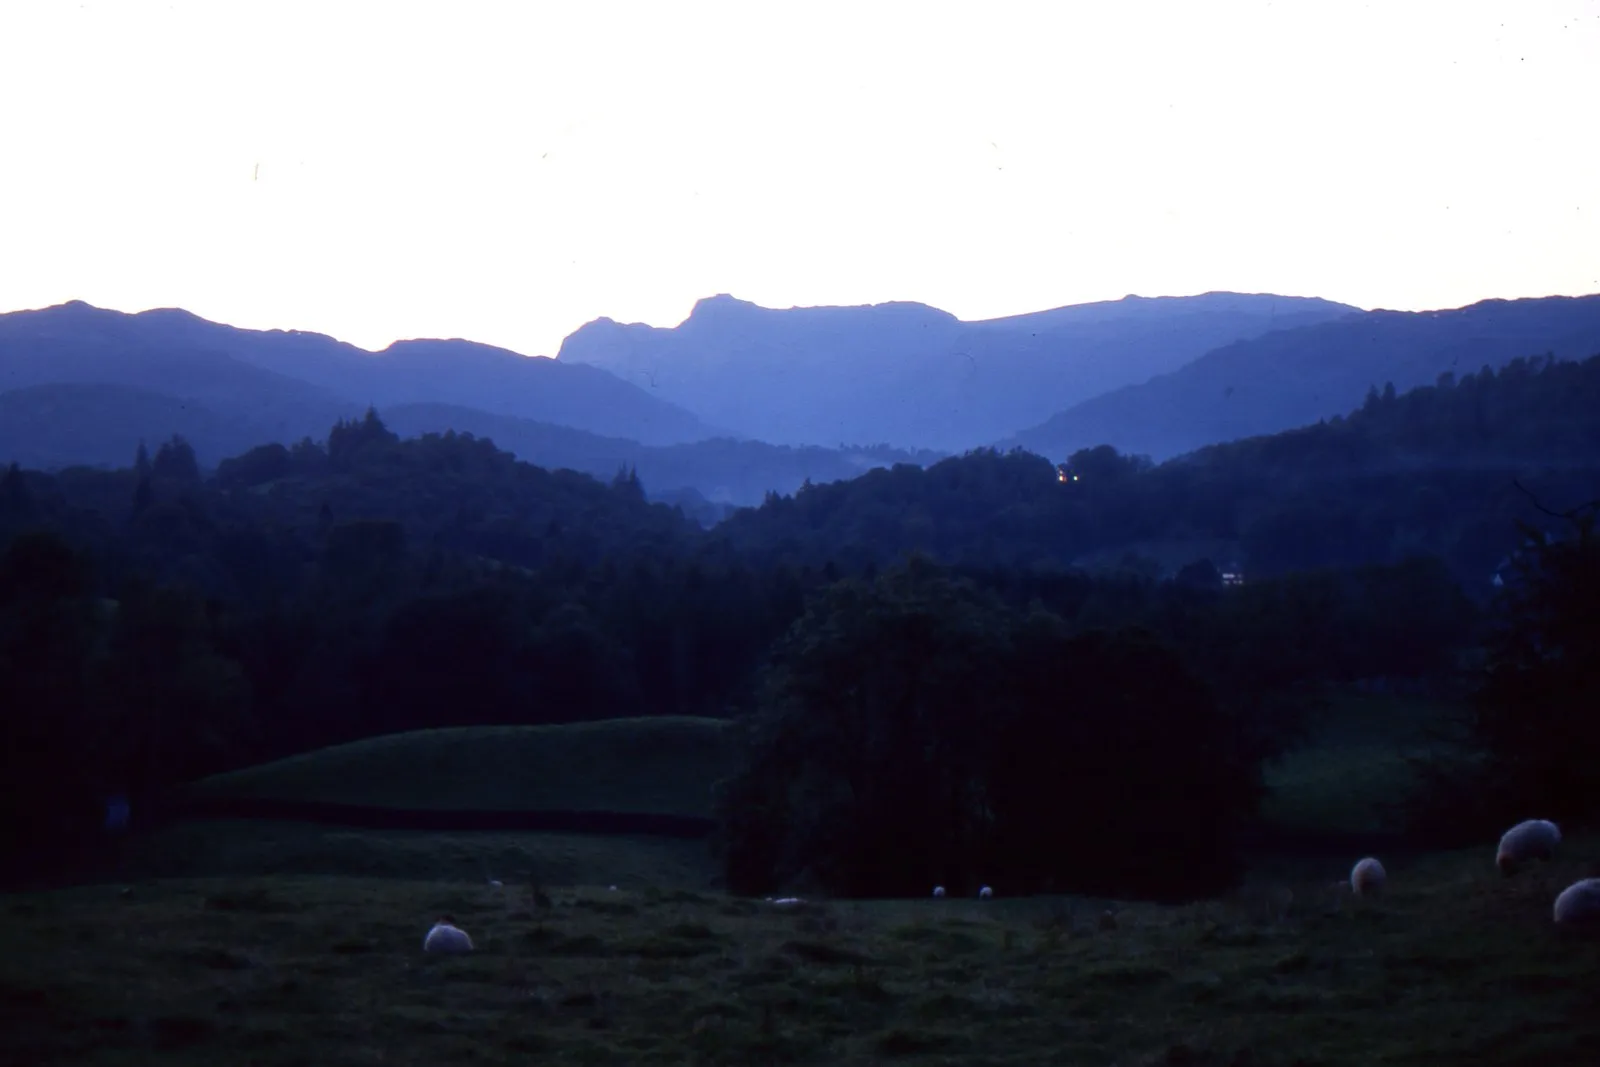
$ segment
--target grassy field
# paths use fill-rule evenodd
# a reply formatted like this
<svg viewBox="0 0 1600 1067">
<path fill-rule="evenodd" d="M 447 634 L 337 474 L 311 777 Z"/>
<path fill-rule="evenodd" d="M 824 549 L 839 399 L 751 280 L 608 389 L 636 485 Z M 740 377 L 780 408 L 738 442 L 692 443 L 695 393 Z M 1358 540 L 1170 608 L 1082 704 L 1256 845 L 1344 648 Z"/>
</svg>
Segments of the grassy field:
<svg viewBox="0 0 1600 1067">
<path fill-rule="evenodd" d="M 535 880 L 552 886 L 577 884 L 635 886 L 658 884 L 698 888 L 710 887 L 716 872 L 706 841 L 642 835 L 598 835 L 547 833 L 453 833 L 349 829 L 292 822 L 245 820 L 178 822 L 140 841 L 129 850 L 122 872 L 124 878 L 314 876 L 439 881 Z"/>
<path fill-rule="evenodd" d="M 628 719 L 543 727 L 481 727 L 405 732 L 337 746 L 207 779 L 193 788 L 201 797 L 243 797 L 412 809 L 492 811 L 607 811 L 705 817 L 711 814 L 710 784 L 730 772 L 735 756 L 730 724 L 723 720 L 671 717 Z M 1274 822 L 1312 829 L 1363 831 L 1392 828 L 1392 817 L 1382 806 L 1405 795 L 1412 778 L 1403 754 L 1421 751 L 1427 743 L 1424 732 L 1447 708 L 1410 699 L 1353 694 L 1338 695 L 1315 723 L 1307 742 L 1267 768 L 1267 783 L 1272 791 L 1263 813 Z"/>
<path fill-rule="evenodd" d="M 1405 756 L 1425 753 L 1430 743 L 1426 731 L 1452 710 L 1448 706 L 1404 698 L 1349 693 L 1337 695 L 1313 723 L 1305 742 L 1266 768 L 1266 783 L 1271 791 L 1261 813 L 1275 823 L 1310 830 L 1361 832 L 1399 829 L 1394 813 L 1385 806 L 1403 800 L 1413 785 L 1413 774 Z"/>
<path fill-rule="evenodd" d="M 0 902 L 0 1060 L 33 1064 L 581 1064 L 1091 1064 L 1095 1065 L 1578 1064 L 1600 1062 L 1600 940 L 1557 936 L 1549 912 L 1557 889 L 1592 869 L 1600 841 L 1577 839 L 1558 864 L 1502 881 L 1486 848 L 1394 865 L 1387 898 L 1361 902 L 1332 887 L 1346 868 L 1308 866 L 1296 880 L 1253 886 L 1227 900 L 1180 907 L 1115 906 L 1115 929 L 1100 928 L 1104 902 L 1052 898 L 808 904 L 794 908 L 663 887 L 550 889 L 536 898 L 528 885 L 298 877 L 158 881 L 13 895 Z M 478 944 L 469 958 L 425 957 L 420 941 L 437 914 L 451 913 Z"/>
<path fill-rule="evenodd" d="M 1562 886 L 1600 872 L 1600 838 L 1573 838 L 1557 863 L 1502 880 L 1492 865 L 1493 846 L 1415 858 L 1387 857 L 1392 890 L 1379 901 L 1357 901 L 1343 888 L 1351 858 L 1263 863 L 1243 890 L 1225 899 L 1176 908 L 1061 898 L 839 902 L 786 906 L 719 895 L 705 842 L 652 837 L 346 830 L 284 822 L 183 822 L 136 842 L 114 883 L 0 897 L 0 1067 L 16 1064 L 712 1064 L 1047 1064 L 1329 1067 L 1342 1064 L 1575 1064 L 1600 1062 L 1600 939 L 1557 936 L 1549 909 Z M 453 730 L 380 738 L 212 779 L 204 788 L 244 795 L 405 807 L 629 810 L 700 815 L 730 753 L 722 723 L 678 719 L 508 730 Z M 1305 747 L 1272 767 L 1272 818 L 1309 828 L 1370 829 L 1384 825 L 1378 800 L 1404 791 L 1407 769 L 1397 755 L 1441 709 L 1400 701 L 1350 696 L 1336 701 Z M 421 953 L 421 937 L 438 914 L 451 913 L 478 944 L 471 957 L 438 959 Z"/>
<path fill-rule="evenodd" d="M 731 770 L 735 754 L 729 724 L 723 720 L 681 717 L 609 720 L 558 726 L 453 728 L 393 734 L 324 749 L 207 779 L 193 787 L 201 797 L 243 797 L 413 809 L 489 811 L 605 811 L 706 817 L 712 814 L 711 784 Z"/>
</svg>

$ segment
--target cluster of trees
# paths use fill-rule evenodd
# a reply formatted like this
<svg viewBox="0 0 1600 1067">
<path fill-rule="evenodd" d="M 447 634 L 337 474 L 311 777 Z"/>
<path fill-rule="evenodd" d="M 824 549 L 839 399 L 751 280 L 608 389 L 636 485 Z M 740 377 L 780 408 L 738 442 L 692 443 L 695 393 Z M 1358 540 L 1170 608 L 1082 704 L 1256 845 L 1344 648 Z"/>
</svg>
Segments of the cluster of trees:
<svg viewBox="0 0 1600 1067">
<path fill-rule="evenodd" d="M 1236 871 L 1230 841 L 1258 798 L 1261 762 L 1293 740 L 1300 716 L 1327 686 L 1374 678 L 1447 683 L 1476 648 L 1490 664 L 1470 728 L 1473 781 L 1492 776 L 1500 806 L 1544 798 L 1574 819 L 1595 808 L 1582 773 L 1600 753 L 1593 730 L 1595 539 L 1587 519 L 1553 517 L 1494 542 L 1523 568 L 1493 606 L 1465 590 L 1446 555 L 1377 553 L 1224 585 L 1213 560 L 1196 560 L 1169 578 L 1133 567 L 1091 573 L 1064 565 L 1082 548 L 1115 543 L 1155 515 L 1223 513 L 1227 486 L 1288 476 L 1295 447 L 1275 437 L 1157 468 L 1103 448 L 1082 453 L 1062 472 L 1033 455 L 978 452 L 924 470 L 903 467 L 777 499 L 707 532 L 669 506 L 647 503 L 637 477 L 625 470 L 609 483 L 520 463 L 487 441 L 453 433 L 401 441 L 374 414 L 334 426 L 326 443 L 259 447 L 205 475 L 181 439 L 138 454 L 126 471 L 5 472 L 0 490 L 0 757 L 9 787 L 0 834 L 34 845 L 95 824 L 107 792 L 149 796 L 200 775 L 374 734 L 445 725 L 554 722 L 637 714 L 740 715 L 750 728 L 747 767 L 725 787 L 723 843 L 731 886 L 753 889 L 803 877 L 852 893 L 894 892 L 1004 873 L 1009 884 L 1160 893 L 1207 891 Z M 1409 424 L 1381 396 L 1371 409 L 1306 437 Z M 1533 396 L 1569 372 L 1556 365 L 1510 375 Z M 1481 491 L 1448 521 L 1488 521 Z M 1437 395 L 1484 388 L 1476 377 Z M 1568 473 L 1587 470 L 1575 443 Z"/>
<path fill-rule="evenodd" d="M 1487 835 L 1515 813 L 1540 812 L 1566 826 L 1592 826 L 1600 816 L 1600 788 L 1593 771 L 1600 762 L 1600 536 L 1596 528 L 1600 499 L 1560 512 L 1538 509 L 1559 522 L 1554 529 L 1522 525 L 1523 541 L 1485 628 L 1476 687 L 1457 721 L 1444 723 L 1438 748 L 1414 761 L 1426 785 L 1409 807 L 1417 827 L 1430 834 L 1458 840 Z"/>
<path fill-rule="evenodd" d="M 983 876 L 1016 888 L 1181 895 L 1215 890 L 1232 883 L 1239 862 L 1230 836 L 1260 796 L 1261 737 L 1246 719 L 1224 707 L 1171 647 L 1140 628 L 1076 631 L 1043 607 L 1023 613 L 969 581 L 952 579 L 924 561 L 914 560 L 869 582 L 849 579 L 825 589 L 786 636 L 766 678 L 761 710 L 748 722 L 748 760 L 720 797 L 728 883 L 736 891 L 757 892 L 808 880 L 849 895 L 918 895 L 935 883 L 973 890 Z"/>
</svg>

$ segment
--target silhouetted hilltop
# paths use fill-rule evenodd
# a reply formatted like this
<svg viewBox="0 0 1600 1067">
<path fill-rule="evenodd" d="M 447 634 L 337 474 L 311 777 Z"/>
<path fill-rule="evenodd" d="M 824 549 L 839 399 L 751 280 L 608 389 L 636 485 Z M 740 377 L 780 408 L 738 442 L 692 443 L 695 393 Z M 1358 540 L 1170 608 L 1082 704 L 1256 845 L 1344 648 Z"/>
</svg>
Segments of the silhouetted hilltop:
<svg viewBox="0 0 1600 1067">
<path fill-rule="evenodd" d="M 792 493 L 807 481 L 828 482 L 855 477 L 871 468 L 899 463 L 929 463 L 943 457 L 936 453 L 911 453 L 886 447 L 844 450 L 814 447 L 796 448 L 722 438 L 658 447 L 558 426 L 443 404 L 405 404 L 381 410 L 385 423 L 404 438 L 451 430 L 486 438 L 523 461 L 552 469 L 566 468 L 609 480 L 620 468 L 633 468 L 652 499 L 678 499 L 680 491 L 689 490 L 713 504 L 758 505 L 769 492 Z M 704 513 L 689 497 L 693 511 Z"/>
<path fill-rule="evenodd" d="M 1148 297 L 1130 294 L 1118 300 L 1069 305 L 1049 310 L 977 321 L 973 325 L 1034 331 L 1058 326 L 1169 319 L 1198 314 L 1234 314 L 1265 318 L 1281 329 L 1305 323 L 1309 319 L 1327 319 L 1361 311 L 1356 307 L 1319 298 L 1287 297 L 1271 294 L 1253 294 L 1213 291 L 1192 296 L 1164 296 Z"/>
<path fill-rule="evenodd" d="M 635 469 L 652 499 L 684 499 L 698 518 L 721 517 L 725 505 L 756 505 L 770 492 L 790 493 L 807 481 L 826 482 L 855 477 L 867 469 L 898 463 L 928 463 L 942 457 L 936 452 L 910 453 L 881 446 L 843 451 L 815 447 L 797 448 L 719 438 L 672 446 L 651 446 L 562 426 L 447 404 L 399 404 L 382 410 L 385 421 L 404 439 L 451 431 L 488 439 L 521 459 L 549 469 L 568 469 L 608 480 L 621 468 Z M 289 417 L 273 423 L 259 423 L 237 407 L 213 407 L 133 385 L 51 384 L 0 392 L 0 465 L 15 462 L 29 469 L 51 470 L 74 466 L 121 468 L 130 462 L 141 440 L 152 448 L 176 434 L 186 439 L 204 469 L 263 444 L 293 445 L 305 438 L 321 441 L 335 420 L 360 416 L 361 408 L 353 403 L 324 403 L 290 410 Z"/>
<path fill-rule="evenodd" d="M 1167 458 L 1210 444 L 1284 430 L 1351 411 L 1372 391 L 1382 392 L 1388 383 L 1400 391 L 1435 383 L 1444 373 L 1467 374 L 1521 357 L 1551 353 L 1559 359 L 1583 358 L 1600 351 L 1600 296 L 1484 301 L 1461 309 L 1421 312 L 1373 311 L 1239 341 L 1219 348 L 1177 371 L 1082 402 L 1025 431 L 1000 440 L 1001 447 L 1019 446 L 1060 460 L 1082 447 L 1108 443 L 1125 452 Z"/>
<path fill-rule="evenodd" d="M 287 436 L 220 414 L 197 401 L 185 400 L 133 386 L 98 384 L 53 384 L 27 387 L 0 393 L 0 465 L 13 462 L 30 469 L 51 470 L 73 466 L 126 467 L 141 440 L 151 448 L 177 434 L 189 442 L 201 464 L 211 467 L 223 459 L 272 440 L 298 440 L 303 434 Z"/>
<path fill-rule="evenodd" d="M 699 301 L 686 321 L 671 330 L 598 318 L 566 338 L 559 360 L 604 368 L 740 435 L 777 443 L 826 445 L 874 441 L 951 451 L 978 446 L 1042 419 L 1067 404 L 1180 367 L 1220 344 L 1358 311 L 1320 299 L 1214 293 L 1193 297 L 1139 298 L 1062 308 L 983 322 L 966 322 L 921 303 L 897 302 L 871 306 L 768 309 L 724 294 Z"/>
<path fill-rule="evenodd" d="M 451 403 L 657 444 L 704 439 L 715 433 L 690 414 L 597 368 L 570 365 L 461 340 L 401 341 L 376 354 L 314 332 L 246 330 L 211 322 L 179 309 L 160 309 L 129 315 L 76 301 L 50 308 L 0 315 L 0 391 L 35 385 L 71 383 L 131 385 L 206 404 L 224 416 L 287 429 L 290 438 L 325 430 L 333 418 L 358 412 L 368 405 L 427 401 Z"/>
</svg>

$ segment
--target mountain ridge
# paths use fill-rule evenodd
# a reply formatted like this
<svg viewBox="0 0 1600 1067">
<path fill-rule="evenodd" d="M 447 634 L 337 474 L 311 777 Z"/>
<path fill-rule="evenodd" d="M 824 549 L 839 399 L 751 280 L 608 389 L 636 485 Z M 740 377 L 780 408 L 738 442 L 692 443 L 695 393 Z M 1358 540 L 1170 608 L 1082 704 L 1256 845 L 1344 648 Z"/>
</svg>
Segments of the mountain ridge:
<svg viewBox="0 0 1600 1067">
<path fill-rule="evenodd" d="M 1410 312 L 1380 309 L 1221 345 L 1176 371 L 1094 397 L 994 443 L 1000 448 L 1021 447 L 1057 459 L 1100 444 L 1162 460 L 1214 444 L 1283 431 L 1341 415 L 1361 405 L 1367 392 L 1391 383 L 1400 391 L 1432 384 L 1443 374 L 1476 372 L 1484 366 L 1499 367 L 1518 357 L 1552 353 L 1560 360 L 1583 359 L 1600 351 L 1600 295 L 1483 300 L 1460 308 Z"/>
<path fill-rule="evenodd" d="M 1048 417 L 1071 403 L 1185 364 L 1221 343 L 1271 330 L 1356 313 L 1361 309 L 1316 298 L 1215 292 L 1192 297 L 1133 298 L 969 322 L 919 302 L 771 309 L 724 294 L 701 299 L 678 327 L 662 328 L 599 317 L 566 337 L 556 359 L 604 368 L 740 435 L 780 444 L 875 441 L 951 452 L 980 446 Z"/>
<path fill-rule="evenodd" d="M 168 393 L 190 389 L 191 378 L 157 368 L 155 358 L 180 361 L 194 375 L 210 375 L 214 386 L 195 400 L 244 408 L 264 391 L 287 403 L 291 393 L 307 405 L 389 404 L 430 400 L 448 402 L 658 444 L 669 444 L 715 437 L 719 431 L 686 411 L 595 367 L 562 366 L 549 357 L 527 357 L 501 348 L 458 339 L 399 340 L 376 353 L 316 332 L 249 330 L 213 322 L 180 308 L 161 308 L 130 314 L 71 301 L 51 307 L 0 315 L 0 389 L 73 382 L 133 385 Z"/>
</svg>

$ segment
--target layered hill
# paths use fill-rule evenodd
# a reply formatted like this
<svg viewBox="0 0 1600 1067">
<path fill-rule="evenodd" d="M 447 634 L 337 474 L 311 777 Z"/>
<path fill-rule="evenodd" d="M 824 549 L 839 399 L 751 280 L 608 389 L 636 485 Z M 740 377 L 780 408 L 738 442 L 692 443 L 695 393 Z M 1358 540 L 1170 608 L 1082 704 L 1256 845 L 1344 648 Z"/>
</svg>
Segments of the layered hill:
<svg viewBox="0 0 1600 1067">
<path fill-rule="evenodd" d="M 126 385 L 200 405 L 258 435 L 258 442 L 291 440 L 329 426 L 331 419 L 376 405 L 422 402 L 450 403 L 656 445 L 706 439 L 717 432 L 685 411 L 598 368 L 568 364 L 462 340 L 403 340 L 374 353 L 314 332 L 246 330 L 212 322 L 175 308 L 125 314 L 75 301 L 50 308 L 0 315 L 0 393 L 40 385 Z"/>
<path fill-rule="evenodd" d="M 1156 465 L 1103 445 L 1073 453 L 1061 468 L 1031 452 L 981 450 L 920 469 L 904 466 L 813 489 L 732 516 L 716 534 L 759 559 L 846 566 L 887 563 L 912 550 L 949 562 L 1012 567 L 1121 566 L 1132 552 L 1172 570 L 1201 557 L 1241 563 L 1251 575 L 1389 562 L 1420 554 L 1438 556 L 1464 581 L 1486 591 L 1498 564 L 1521 540 L 1516 521 L 1543 521 L 1524 489 L 1560 510 L 1594 499 L 1600 480 L 1600 362 L 1599 355 L 1584 360 L 1514 359 L 1497 370 L 1484 369 L 1400 393 L 1380 393 L 1343 415 L 1292 430 L 1209 446 Z"/>
<path fill-rule="evenodd" d="M 244 419 L 236 412 L 226 416 L 200 402 L 125 384 L 46 384 L 0 392 L 0 465 L 14 462 L 28 469 L 51 470 L 75 466 L 118 467 L 130 465 L 141 440 L 151 449 L 176 434 L 189 441 L 200 461 L 207 466 L 266 442 L 297 440 L 314 431 L 320 436 L 331 422 L 317 428 L 317 411 L 336 419 L 348 413 L 335 400 L 317 401 L 304 412 L 290 410 L 276 426 Z"/>
<path fill-rule="evenodd" d="M 853 478 L 870 469 L 902 463 L 925 464 L 942 459 L 942 454 L 925 451 L 913 453 L 884 446 L 841 450 L 817 447 L 789 447 L 723 437 L 667 446 L 648 446 L 620 438 L 599 436 L 564 427 L 443 404 L 406 404 L 383 409 L 384 423 L 405 438 L 449 430 L 487 438 L 524 461 L 551 469 L 566 468 L 609 480 L 621 468 L 633 469 L 652 499 L 667 499 L 678 490 L 692 490 L 710 502 L 744 506 L 759 504 L 768 492 L 792 493 L 806 482 L 821 483 Z"/>
<path fill-rule="evenodd" d="M 1023 432 L 1000 439 L 1000 447 L 1019 447 L 1060 460 L 1079 449 L 1107 443 L 1125 452 L 1165 459 L 1211 444 L 1286 430 L 1347 412 L 1361 405 L 1369 393 L 1433 385 L 1446 375 L 1459 376 L 1501 366 L 1519 357 L 1549 354 L 1562 361 L 1600 354 L 1600 297 L 1488 300 L 1459 309 L 1423 312 L 1374 311 L 1235 341 L 1167 374 L 1084 401 Z"/>
<path fill-rule="evenodd" d="M 725 506 L 758 505 L 768 492 L 792 493 L 805 484 L 849 479 L 875 467 L 937 461 L 941 454 L 878 448 L 842 451 L 815 447 L 797 448 L 721 438 L 669 446 L 648 446 L 631 440 L 449 404 L 415 403 L 383 408 L 385 423 L 404 438 L 453 431 L 487 439 L 524 461 L 549 469 L 568 469 L 608 480 L 623 468 L 634 470 L 651 498 L 679 504 L 705 522 L 720 517 Z M 24 387 L 0 394 L 0 465 L 14 462 L 27 469 L 54 470 L 72 466 L 119 467 L 129 465 L 141 440 L 152 449 L 175 434 L 184 437 L 207 468 L 262 445 L 323 438 L 334 421 L 359 415 L 358 405 L 323 399 L 291 411 L 276 423 L 255 422 L 223 401 L 216 407 L 135 386 L 99 384 L 53 384 Z"/>
<path fill-rule="evenodd" d="M 875 466 L 932 461 L 940 456 L 878 447 L 842 451 L 818 447 L 794 448 L 716 436 L 694 417 L 597 368 L 530 357 L 463 341 L 402 341 L 377 354 L 317 334 L 234 329 L 173 309 L 129 315 L 76 303 L 0 316 L 0 462 L 48 470 L 77 465 L 120 467 L 130 462 L 141 440 L 152 448 L 176 433 L 186 438 L 205 467 L 265 444 L 324 438 L 330 426 L 375 404 L 402 437 L 454 431 L 491 439 L 520 458 L 549 469 L 570 469 L 608 479 L 623 467 L 634 468 L 651 495 L 682 499 L 692 512 L 710 505 L 757 505 L 768 492 L 791 493 L 804 483 L 847 479 Z"/>
<path fill-rule="evenodd" d="M 597 319 L 566 338 L 557 357 L 561 362 L 603 368 L 736 434 L 779 444 L 877 443 L 953 451 L 984 445 L 1082 400 L 1177 369 L 1220 345 L 1282 329 L 1340 318 L 1360 309 L 1324 300 L 1250 294 L 1212 293 L 1189 297 L 1127 298 L 970 323 L 921 303 L 897 302 L 871 306 L 768 309 L 724 294 L 700 301 L 681 325 L 668 329 Z"/>
</svg>

